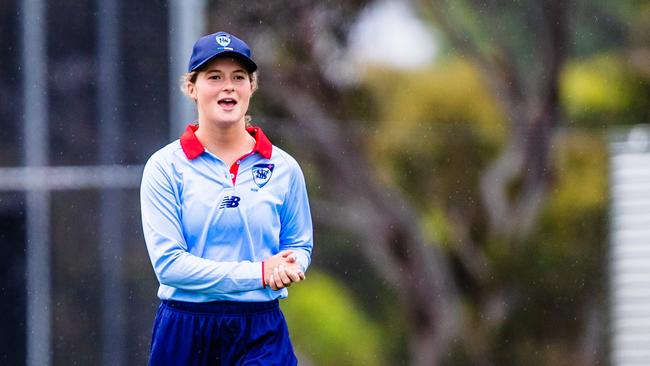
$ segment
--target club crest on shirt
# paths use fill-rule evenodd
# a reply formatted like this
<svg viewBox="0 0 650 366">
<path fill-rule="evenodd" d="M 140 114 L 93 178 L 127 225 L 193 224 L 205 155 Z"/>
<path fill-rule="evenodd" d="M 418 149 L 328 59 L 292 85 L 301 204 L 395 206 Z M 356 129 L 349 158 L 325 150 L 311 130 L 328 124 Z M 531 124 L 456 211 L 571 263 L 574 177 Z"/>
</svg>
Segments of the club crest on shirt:
<svg viewBox="0 0 650 366">
<path fill-rule="evenodd" d="M 253 179 L 256 185 L 260 188 L 267 184 L 271 177 L 274 168 L 274 164 L 257 164 L 252 167 L 252 171 Z"/>
</svg>

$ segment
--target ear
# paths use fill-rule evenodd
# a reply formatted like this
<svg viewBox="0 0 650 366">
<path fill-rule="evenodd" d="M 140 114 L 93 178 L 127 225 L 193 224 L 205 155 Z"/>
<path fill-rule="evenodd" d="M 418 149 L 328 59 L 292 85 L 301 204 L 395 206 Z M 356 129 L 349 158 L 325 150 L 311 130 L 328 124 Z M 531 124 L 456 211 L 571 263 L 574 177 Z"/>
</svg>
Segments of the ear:
<svg viewBox="0 0 650 366">
<path fill-rule="evenodd" d="M 258 84 L 257 79 L 256 77 L 251 77 L 250 79 L 251 95 L 253 95 L 258 88 Z"/>
<path fill-rule="evenodd" d="M 188 95 L 196 102 L 197 100 L 197 96 L 196 87 L 194 83 L 188 82 L 186 87 Z"/>
</svg>

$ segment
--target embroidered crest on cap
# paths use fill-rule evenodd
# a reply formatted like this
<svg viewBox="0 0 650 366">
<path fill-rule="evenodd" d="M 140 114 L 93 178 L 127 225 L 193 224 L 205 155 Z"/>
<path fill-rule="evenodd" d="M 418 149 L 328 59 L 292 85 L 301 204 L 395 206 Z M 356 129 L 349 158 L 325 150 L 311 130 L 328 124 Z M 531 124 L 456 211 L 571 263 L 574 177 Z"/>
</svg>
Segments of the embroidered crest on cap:
<svg viewBox="0 0 650 366">
<path fill-rule="evenodd" d="M 215 38 L 217 43 L 221 46 L 224 47 L 228 46 L 231 42 L 231 40 L 230 35 L 226 34 L 218 34 Z"/>
<path fill-rule="evenodd" d="M 274 168 L 274 164 L 258 164 L 252 167 L 252 171 L 253 179 L 257 186 L 261 188 L 268 183 L 271 177 Z"/>
</svg>

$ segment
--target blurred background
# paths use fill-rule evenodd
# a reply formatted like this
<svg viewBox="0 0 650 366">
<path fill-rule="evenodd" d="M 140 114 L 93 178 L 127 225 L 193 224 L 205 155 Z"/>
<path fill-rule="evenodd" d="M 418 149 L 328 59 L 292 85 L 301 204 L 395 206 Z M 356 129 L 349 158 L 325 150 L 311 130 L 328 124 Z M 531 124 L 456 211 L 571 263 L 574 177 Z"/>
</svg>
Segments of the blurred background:
<svg viewBox="0 0 650 366">
<path fill-rule="evenodd" d="M 290 297 L 282 302 L 301 365 L 650 365 L 650 160 L 647 123 L 650 119 L 650 0 L 599 0 L 245 1 L 0 0 L 0 365 L 146 365 L 153 317 L 158 304 L 156 280 L 147 256 L 141 230 L 138 187 L 143 164 L 152 153 L 172 140 L 195 118 L 192 106 L 178 91 L 178 84 L 195 38 L 224 29 L 248 41 L 260 66 L 260 86 L 251 103 L 251 116 L 273 141 L 298 159 L 306 176 L 315 226 L 315 251 L 306 282 L 291 288 Z"/>
</svg>

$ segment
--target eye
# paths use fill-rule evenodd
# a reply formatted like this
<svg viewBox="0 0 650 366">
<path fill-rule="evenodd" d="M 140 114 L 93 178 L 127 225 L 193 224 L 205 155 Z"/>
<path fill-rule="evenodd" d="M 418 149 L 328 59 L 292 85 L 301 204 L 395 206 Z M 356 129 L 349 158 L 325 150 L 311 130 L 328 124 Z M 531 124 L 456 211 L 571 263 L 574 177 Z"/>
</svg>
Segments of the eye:
<svg viewBox="0 0 650 366">
<path fill-rule="evenodd" d="M 217 74 L 213 74 L 209 76 L 208 75 L 208 79 L 213 80 L 220 80 L 221 78 L 221 76 Z"/>
<path fill-rule="evenodd" d="M 246 80 L 246 76 L 242 74 L 238 74 L 234 76 L 234 79 L 240 81 Z"/>
</svg>

